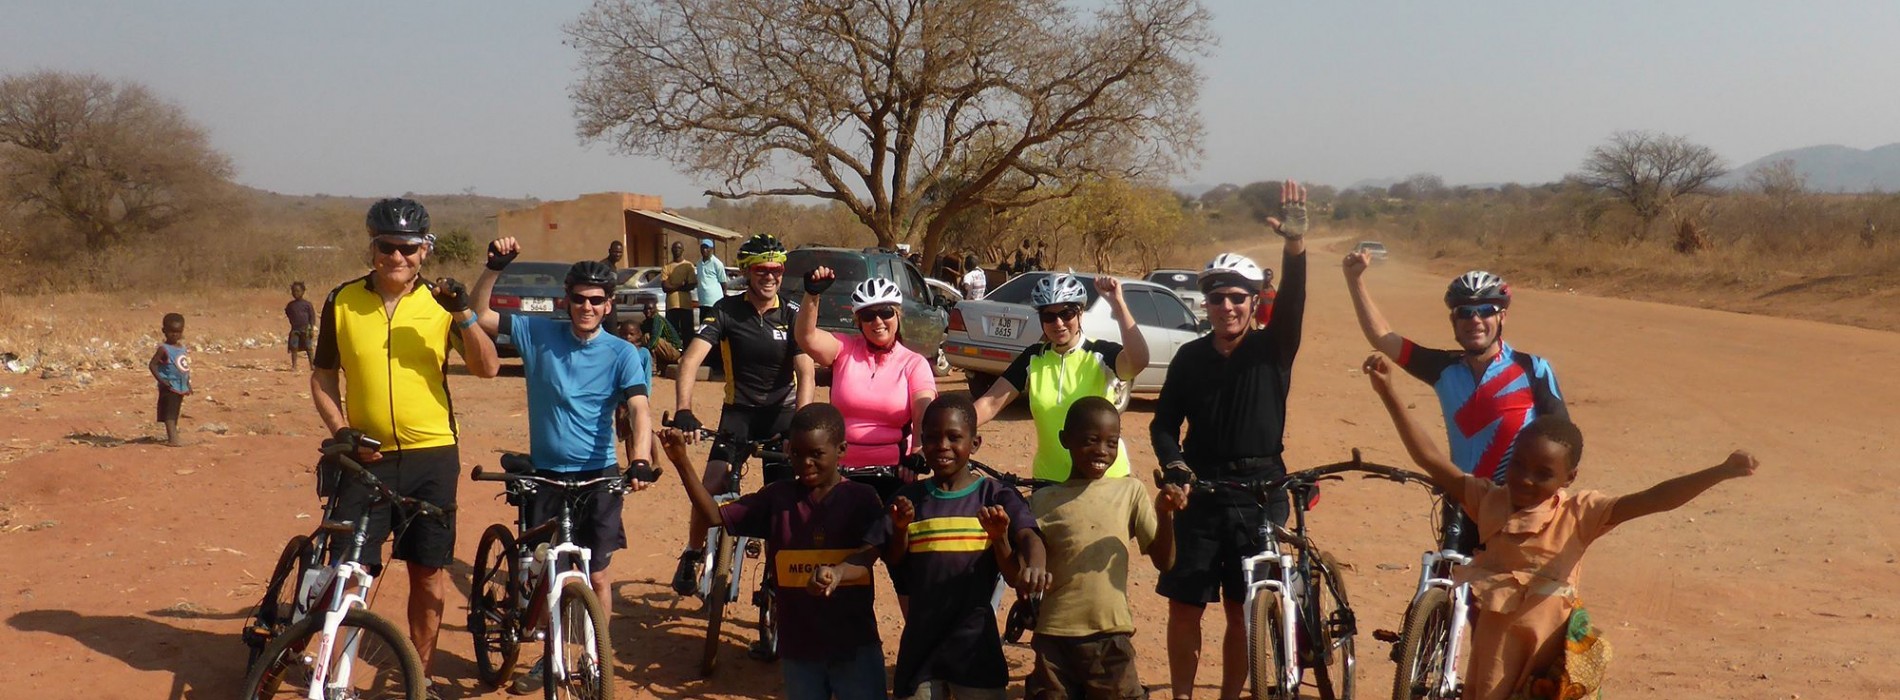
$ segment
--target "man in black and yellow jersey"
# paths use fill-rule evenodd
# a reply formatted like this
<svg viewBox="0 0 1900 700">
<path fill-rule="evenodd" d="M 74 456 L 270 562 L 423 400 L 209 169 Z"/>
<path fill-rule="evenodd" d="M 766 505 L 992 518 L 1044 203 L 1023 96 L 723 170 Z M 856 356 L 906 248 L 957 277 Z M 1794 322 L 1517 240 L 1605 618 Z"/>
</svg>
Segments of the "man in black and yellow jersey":
<svg viewBox="0 0 1900 700">
<path fill-rule="evenodd" d="M 781 242 L 770 234 L 757 234 L 740 246 L 738 261 L 747 276 L 748 292 L 720 299 L 683 354 L 676 383 L 676 415 L 673 425 L 685 431 L 690 442 L 701 425 L 691 410 L 696 373 L 707 354 L 718 348 L 726 371 L 726 386 L 718 430 L 731 437 L 714 442 L 702 481 L 715 495 L 739 488 L 725 483 L 724 475 L 729 463 L 741 462 L 750 455 L 740 454 L 744 442 L 784 434 L 795 409 L 813 399 L 815 365 L 797 344 L 792 332 L 798 305 L 780 295 L 787 255 Z M 672 585 L 680 595 L 689 595 L 696 586 L 695 566 L 702 560 L 703 539 L 710 523 L 695 509 L 692 514 L 686 550 L 683 554 Z M 762 469 L 763 483 L 769 483 L 789 475 Z"/>
<path fill-rule="evenodd" d="M 312 397 L 320 418 L 340 441 L 362 434 L 381 442 L 379 451 L 361 450 L 358 456 L 371 473 L 401 494 L 448 509 L 455 504 L 460 469 L 456 429 L 445 374 L 450 349 L 460 352 L 472 375 L 487 378 L 497 374 L 498 361 L 493 342 L 476 324 L 463 284 L 444 278 L 431 285 L 420 274 L 433 245 L 427 212 L 421 204 L 408 199 L 384 199 L 370 206 L 365 223 L 371 238 L 372 272 L 334 288 L 322 305 L 311 381 Z M 392 549 L 394 558 L 406 561 L 410 587 L 408 614 L 411 637 L 426 668 L 433 651 L 450 582 L 444 568 L 452 562 L 455 531 L 452 514 L 445 519 L 412 518 Z M 391 531 L 391 509 L 379 508 L 370 513 L 365 562 L 374 568 L 380 564 L 381 544 Z M 338 519 L 362 518 L 368 495 L 363 487 L 346 479 L 338 488 Z"/>
</svg>

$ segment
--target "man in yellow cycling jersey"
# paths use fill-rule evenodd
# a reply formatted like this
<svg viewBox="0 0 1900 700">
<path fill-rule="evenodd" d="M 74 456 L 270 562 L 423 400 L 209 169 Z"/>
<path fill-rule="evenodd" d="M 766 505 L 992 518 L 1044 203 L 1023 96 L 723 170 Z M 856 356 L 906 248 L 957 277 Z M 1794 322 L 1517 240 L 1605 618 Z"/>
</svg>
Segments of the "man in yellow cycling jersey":
<svg viewBox="0 0 1900 700">
<path fill-rule="evenodd" d="M 359 450 L 358 456 L 372 474 L 404 496 L 429 502 L 446 509 L 454 507 L 460 470 L 456 431 L 445 373 L 450 348 L 460 351 L 471 375 L 487 378 L 497 375 L 498 361 L 493 342 L 476 324 L 464 285 L 446 277 L 431 285 L 421 277 L 421 267 L 433 248 L 427 213 L 421 204 L 409 199 L 383 199 L 370 207 L 365 221 L 371 240 L 372 272 L 334 288 L 322 306 L 311 383 L 312 398 L 320 418 L 338 440 L 354 441 L 359 434 L 381 442 L 380 450 Z M 450 585 L 445 568 L 453 561 L 455 530 L 452 515 L 442 519 L 415 518 L 393 546 L 393 558 L 406 560 L 411 593 L 408 603 L 409 632 L 426 670 L 436 643 L 443 607 Z M 386 507 L 371 512 L 364 561 L 373 567 L 380 564 L 381 544 L 391 531 L 392 515 Z M 360 485 L 346 479 L 337 489 L 337 518 L 347 519 L 365 516 L 367 493 Z"/>
</svg>

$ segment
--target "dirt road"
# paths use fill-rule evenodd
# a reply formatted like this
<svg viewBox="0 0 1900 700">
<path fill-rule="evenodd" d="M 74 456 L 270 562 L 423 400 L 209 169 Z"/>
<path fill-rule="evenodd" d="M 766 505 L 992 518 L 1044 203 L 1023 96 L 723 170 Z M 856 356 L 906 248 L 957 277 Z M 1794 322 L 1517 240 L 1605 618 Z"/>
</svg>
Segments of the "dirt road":
<svg viewBox="0 0 1900 700">
<path fill-rule="evenodd" d="M 1593 548 L 1581 590 L 1617 650 L 1609 691 L 1613 697 L 1853 698 L 1900 696 L 1900 663 L 1883 652 L 1900 634 L 1900 571 L 1893 532 L 1900 529 L 1894 429 L 1900 397 L 1900 335 L 1791 320 L 1520 290 L 1506 338 L 1551 360 L 1588 443 L 1579 487 L 1621 492 L 1720 461 L 1733 447 L 1751 448 L 1764 462 L 1758 477 L 1722 486 L 1679 511 L 1627 524 Z M 0 697 L 225 698 L 234 694 L 245 653 L 237 632 L 285 538 L 311 527 L 316 508 L 307 469 L 321 430 L 308 401 L 306 375 L 282 371 L 279 351 L 258 349 L 197 357 L 198 394 L 185 401 L 186 448 L 116 442 L 153 434 L 150 381 L 141 369 L 94 371 L 88 381 L 0 373 L 0 471 Z M 628 519 L 632 548 L 614 559 L 616 679 L 634 697 L 768 696 L 776 694 L 777 670 L 744 659 L 740 644 L 751 635 L 729 632 L 726 667 L 711 681 L 692 673 L 703 625 L 697 601 L 680 601 L 664 586 L 685 529 L 685 501 L 671 476 L 653 491 L 633 497 Z M 1315 251 L 1311 263 L 1311 299 L 1293 393 L 1287 460 L 1295 467 L 1343 458 L 1352 445 L 1385 462 L 1403 463 L 1397 440 L 1356 367 L 1368 351 L 1352 320 L 1335 252 Z M 1429 501 L 1422 492 L 1376 481 L 1330 486 L 1312 522 L 1312 535 L 1350 565 L 1349 582 L 1360 621 L 1360 697 L 1383 697 L 1392 667 L 1370 629 L 1395 627 L 1430 535 Z M 456 377 L 451 381 L 464 435 L 463 462 L 493 465 L 496 450 L 526 448 L 522 379 Z M 1428 344 L 1449 343 L 1439 279 L 1398 263 L 1376 267 L 1370 282 L 1397 328 Z M 1166 682 L 1161 599 L 1153 594 L 1154 572 L 1138 568 L 1132 584 L 1144 681 Z M 506 697 L 474 689 L 470 646 L 459 601 L 452 602 L 434 674 L 449 681 L 446 697 Z M 481 528 L 510 518 L 491 484 L 463 483 L 459 555 L 470 558 Z M 984 460 L 1023 468 L 1029 455 L 1030 423 L 1020 409 L 985 430 Z M 275 312 L 242 319 L 233 308 L 275 308 L 261 299 L 218 300 L 221 323 L 272 331 Z M 400 574 L 382 580 L 375 608 L 400 620 L 404 585 Z M 898 626 L 889 595 L 880 596 L 888 654 L 894 654 Z M 1144 437 L 1149 407 L 1138 401 L 1126 418 L 1126 434 Z M 1436 421 L 1428 388 L 1409 380 L 1403 388 Z M 1129 443 L 1138 465 L 1154 461 L 1144 438 Z M 703 409 L 715 404 L 717 385 L 706 384 L 696 400 Z M 1213 663 L 1208 662 L 1197 694 L 1212 697 Z M 1011 650 L 1018 679 L 1027 668 L 1027 650 Z M 671 409 L 670 383 L 656 406 Z"/>
</svg>

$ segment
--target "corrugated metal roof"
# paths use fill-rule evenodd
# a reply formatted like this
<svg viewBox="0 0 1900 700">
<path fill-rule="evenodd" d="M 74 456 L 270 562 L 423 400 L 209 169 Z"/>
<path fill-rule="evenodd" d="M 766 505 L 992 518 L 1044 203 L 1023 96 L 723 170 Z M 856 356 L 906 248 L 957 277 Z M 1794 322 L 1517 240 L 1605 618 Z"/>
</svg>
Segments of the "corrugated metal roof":
<svg viewBox="0 0 1900 700">
<path fill-rule="evenodd" d="M 685 217 L 669 210 L 658 211 L 644 210 L 628 210 L 633 214 L 649 218 L 669 228 L 726 241 L 731 241 L 746 238 L 744 234 L 710 224 Z"/>
</svg>

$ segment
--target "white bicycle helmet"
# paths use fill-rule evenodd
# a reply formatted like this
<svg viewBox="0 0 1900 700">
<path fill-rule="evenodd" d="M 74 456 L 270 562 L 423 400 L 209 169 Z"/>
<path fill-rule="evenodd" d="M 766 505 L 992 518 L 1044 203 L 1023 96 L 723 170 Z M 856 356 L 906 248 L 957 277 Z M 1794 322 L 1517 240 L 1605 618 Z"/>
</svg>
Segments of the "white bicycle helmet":
<svg viewBox="0 0 1900 700">
<path fill-rule="evenodd" d="M 1087 305 L 1087 290 L 1084 284 L 1073 275 L 1058 273 L 1045 276 L 1036 282 L 1030 293 L 1031 305 L 1039 309 L 1048 306 L 1062 304 L 1070 304 Z"/>
<path fill-rule="evenodd" d="M 1493 303 L 1505 308 L 1509 307 L 1511 299 L 1510 287 L 1500 276 L 1481 270 L 1472 270 L 1454 279 L 1450 284 L 1445 295 L 1445 301 L 1448 308 L 1469 304 Z"/>
<path fill-rule="evenodd" d="M 1255 293 L 1259 292 L 1265 280 L 1265 273 L 1255 262 L 1244 256 L 1233 253 L 1222 253 L 1208 263 L 1199 274 L 1199 285 L 1204 293 L 1218 286 L 1231 285 L 1237 283 Z"/>
<path fill-rule="evenodd" d="M 856 312 L 871 307 L 889 304 L 901 306 L 904 299 L 899 287 L 891 281 L 883 278 L 870 278 L 857 285 L 851 294 L 852 312 Z"/>
</svg>

